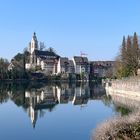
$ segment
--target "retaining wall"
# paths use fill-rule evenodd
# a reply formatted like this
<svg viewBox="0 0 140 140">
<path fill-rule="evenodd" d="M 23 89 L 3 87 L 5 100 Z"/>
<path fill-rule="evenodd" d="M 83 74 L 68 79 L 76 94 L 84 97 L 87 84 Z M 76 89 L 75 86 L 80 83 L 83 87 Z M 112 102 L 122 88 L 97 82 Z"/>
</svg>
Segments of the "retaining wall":
<svg viewBox="0 0 140 140">
<path fill-rule="evenodd" d="M 106 83 L 106 90 L 107 94 L 113 95 L 117 95 L 121 97 L 126 97 L 131 99 L 138 100 L 140 101 L 140 78 L 138 77 L 134 77 L 136 78 L 130 78 L 119 80 L 113 80 L 109 82 Z"/>
</svg>

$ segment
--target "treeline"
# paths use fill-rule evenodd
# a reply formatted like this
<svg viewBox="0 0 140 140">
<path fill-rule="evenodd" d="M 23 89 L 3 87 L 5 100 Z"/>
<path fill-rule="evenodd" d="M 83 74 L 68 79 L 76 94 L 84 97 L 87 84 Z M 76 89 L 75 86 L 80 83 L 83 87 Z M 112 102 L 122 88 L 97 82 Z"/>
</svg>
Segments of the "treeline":
<svg viewBox="0 0 140 140">
<path fill-rule="evenodd" d="M 124 35 L 120 51 L 120 53 L 117 57 L 115 67 L 115 74 L 117 78 L 127 77 L 132 76 L 136 76 L 137 74 L 137 72 L 140 66 L 139 64 L 140 60 L 140 47 L 138 43 L 139 43 L 138 41 L 138 37 L 136 33 L 136 31 L 133 36 L 128 36 L 127 39 Z"/>
<path fill-rule="evenodd" d="M 1 58 L 0 59 L 0 80 L 12 80 L 21 79 L 19 80 L 25 79 L 29 79 L 29 71 L 28 73 L 25 69 L 25 61 L 26 61 L 25 57 L 26 59 L 25 55 L 27 54 L 22 54 L 18 53 L 11 61 L 10 63 L 7 59 Z M 11 67 L 10 65 L 11 63 Z"/>
<path fill-rule="evenodd" d="M 7 59 L 0 58 L 0 79 L 3 79 L 7 78 L 8 71 L 8 67 L 9 63 Z"/>
</svg>

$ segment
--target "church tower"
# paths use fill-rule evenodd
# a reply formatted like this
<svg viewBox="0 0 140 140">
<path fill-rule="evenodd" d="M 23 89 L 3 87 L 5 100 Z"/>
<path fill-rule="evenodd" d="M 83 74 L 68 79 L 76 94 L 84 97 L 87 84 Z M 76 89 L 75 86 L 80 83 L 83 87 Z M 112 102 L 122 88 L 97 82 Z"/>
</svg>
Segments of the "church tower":
<svg viewBox="0 0 140 140">
<path fill-rule="evenodd" d="M 31 41 L 29 44 L 29 50 L 32 55 L 34 51 L 34 50 L 38 50 L 38 42 L 35 31 L 34 33 Z"/>
<path fill-rule="evenodd" d="M 32 65 L 36 65 L 37 62 L 36 57 L 34 53 L 35 50 L 38 50 L 38 42 L 35 31 L 33 34 L 33 38 L 32 36 L 31 42 L 29 42 L 29 49 L 28 49 L 30 53 L 30 64 Z"/>
</svg>

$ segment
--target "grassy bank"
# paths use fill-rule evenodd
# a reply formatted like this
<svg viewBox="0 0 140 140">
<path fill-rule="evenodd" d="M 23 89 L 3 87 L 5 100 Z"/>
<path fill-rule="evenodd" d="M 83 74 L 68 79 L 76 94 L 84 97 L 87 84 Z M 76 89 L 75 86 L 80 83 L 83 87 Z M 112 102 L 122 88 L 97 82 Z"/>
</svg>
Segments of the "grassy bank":
<svg viewBox="0 0 140 140">
<path fill-rule="evenodd" d="M 93 134 L 92 139 L 93 140 L 140 140 L 140 109 L 138 113 L 134 113 L 124 117 L 121 117 L 115 118 L 111 120 L 106 121 L 103 123 L 97 126 L 97 127 Z"/>
</svg>

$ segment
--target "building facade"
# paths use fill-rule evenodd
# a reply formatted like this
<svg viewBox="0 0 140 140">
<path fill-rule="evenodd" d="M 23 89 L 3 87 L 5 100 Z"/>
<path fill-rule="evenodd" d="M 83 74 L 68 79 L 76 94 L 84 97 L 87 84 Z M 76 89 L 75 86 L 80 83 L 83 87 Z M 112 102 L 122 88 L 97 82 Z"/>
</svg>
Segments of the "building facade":
<svg viewBox="0 0 140 140">
<path fill-rule="evenodd" d="M 30 43 L 29 44 L 28 51 L 30 55 L 29 59 L 30 57 L 29 63 L 26 63 L 26 69 L 33 69 L 36 71 L 41 70 L 41 72 L 42 72 L 49 75 L 58 74 L 56 75 L 61 74 L 67 76 L 70 74 L 73 75 L 73 73 L 76 77 L 78 74 L 80 78 L 76 78 L 78 79 L 87 80 L 89 79 L 89 75 L 91 74 L 97 77 L 106 77 L 112 74 L 113 72 L 114 61 L 93 61 L 89 62 L 87 57 L 79 56 L 74 56 L 71 61 L 66 57 L 61 57 L 58 55 L 51 49 L 43 51 L 41 48 L 42 47 L 38 45 L 38 41 L 37 38 L 36 33 L 34 33 Z M 12 65 L 11 66 L 12 68 Z"/>
<path fill-rule="evenodd" d="M 79 74 L 84 73 L 89 73 L 90 71 L 90 69 L 88 59 L 87 57 L 75 56 L 74 55 L 73 60 L 75 71 L 75 73 Z"/>
<path fill-rule="evenodd" d="M 30 63 L 27 63 L 26 65 L 26 69 L 32 69 L 41 70 L 45 72 L 47 74 L 53 74 L 57 73 L 57 65 L 59 57 L 59 55 L 58 55 L 53 51 L 49 50 L 45 51 L 39 49 L 38 42 L 36 35 L 36 33 L 34 33 L 30 43 L 29 44 L 28 50 L 30 54 Z"/>
<path fill-rule="evenodd" d="M 57 74 L 71 74 L 75 73 L 74 66 L 74 64 L 72 60 L 70 60 L 66 57 L 60 57 L 58 61 L 57 70 Z"/>
<path fill-rule="evenodd" d="M 110 77 L 113 73 L 113 67 L 115 62 L 113 61 L 94 61 L 90 62 L 90 73 L 92 74 L 96 77 Z"/>
<path fill-rule="evenodd" d="M 86 57 L 78 56 L 74 56 L 72 60 L 73 60 L 74 65 L 75 73 L 83 76 L 82 80 L 83 79 L 88 80 L 89 78 L 90 70 L 90 66 L 88 60 L 88 58 Z"/>
</svg>

